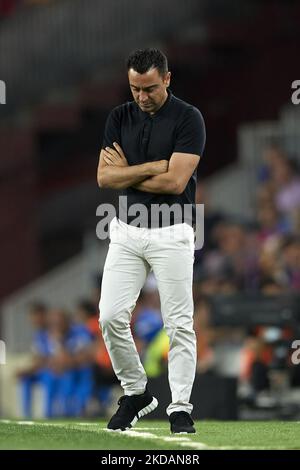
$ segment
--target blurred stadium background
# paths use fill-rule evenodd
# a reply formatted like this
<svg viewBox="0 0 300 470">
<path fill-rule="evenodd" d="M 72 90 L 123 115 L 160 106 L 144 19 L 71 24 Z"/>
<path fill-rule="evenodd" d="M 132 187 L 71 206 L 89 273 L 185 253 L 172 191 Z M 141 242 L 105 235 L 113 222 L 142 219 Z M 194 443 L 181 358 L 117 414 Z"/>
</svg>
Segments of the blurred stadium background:
<svg viewBox="0 0 300 470">
<path fill-rule="evenodd" d="M 102 202 L 116 202 L 116 192 L 97 189 L 96 170 L 105 119 L 111 108 L 130 98 L 124 60 L 132 49 L 151 46 L 161 48 L 168 56 L 174 94 L 198 107 L 203 113 L 207 128 L 207 146 L 198 171 L 197 202 L 205 204 L 205 246 L 196 252 L 194 285 L 195 324 L 198 340 L 198 370 L 193 393 L 194 418 L 232 419 L 300 419 L 300 366 L 292 363 L 292 342 L 300 337 L 300 107 L 291 104 L 292 82 L 299 78 L 300 6 L 298 1 L 208 0 L 132 0 L 126 1 L 85 0 L 0 0 L 0 79 L 6 83 L 7 103 L 0 106 L 0 198 L 1 214 L 0 245 L 1 274 L 0 293 L 0 339 L 6 343 L 6 365 L 0 365 L 0 417 L 107 417 L 121 391 L 114 377 L 97 325 L 101 275 L 108 244 L 96 238 L 96 208 Z M 169 399 L 166 362 L 168 343 L 162 325 L 155 279 L 150 277 L 137 304 L 133 324 L 133 332 L 154 392 L 160 395 L 160 407 L 153 418 L 165 418 L 165 406 Z M 51 348 L 47 350 L 45 336 L 51 337 Z"/>
</svg>

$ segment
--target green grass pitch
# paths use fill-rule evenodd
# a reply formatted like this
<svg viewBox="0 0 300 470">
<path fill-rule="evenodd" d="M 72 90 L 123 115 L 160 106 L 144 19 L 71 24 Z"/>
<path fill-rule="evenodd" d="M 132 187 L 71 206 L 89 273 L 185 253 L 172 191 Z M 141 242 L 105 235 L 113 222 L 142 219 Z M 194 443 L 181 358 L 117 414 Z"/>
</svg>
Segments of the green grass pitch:
<svg viewBox="0 0 300 470">
<path fill-rule="evenodd" d="M 145 420 L 141 421 L 132 430 L 124 432 L 111 432 L 106 430 L 106 422 L 102 421 L 85 422 L 69 421 L 24 421 L 0 420 L 0 449 L 88 449 L 111 450 L 136 450 L 140 449 L 147 450 L 203 450 L 218 449 L 222 450 L 257 449 L 300 449 L 300 422 L 281 422 L 277 421 L 259 422 L 247 422 L 243 421 L 229 422 L 201 421 L 196 422 L 197 434 L 174 435 L 170 434 L 168 421 L 155 421 Z"/>
</svg>

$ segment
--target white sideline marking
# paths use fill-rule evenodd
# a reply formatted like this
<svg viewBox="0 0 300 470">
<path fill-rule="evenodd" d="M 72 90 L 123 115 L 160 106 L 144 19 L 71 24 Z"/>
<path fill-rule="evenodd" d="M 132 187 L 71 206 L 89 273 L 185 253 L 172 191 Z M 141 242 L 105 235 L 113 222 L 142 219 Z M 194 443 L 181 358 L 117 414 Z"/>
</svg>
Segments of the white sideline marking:
<svg viewBox="0 0 300 470">
<path fill-rule="evenodd" d="M 145 439 L 157 440 L 170 443 L 171 442 L 175 443 L 180 446 L 185 447 L 190 447 L 199 450 L 209 449 L 209 446 L 203 443 L 199 442 L 192 442 L 189 438 L 185 437 L 166 437 L 158 436 L 152 433 L 148 432 L 138 432 L 138 427 L 136 431 L 132 430 L 122 431 L 122 434 L 131 437 L 136 437 L 140 438 Z M 110 431 L 105 429 L 103 430 Z"/>
<path fill-rule="evenodd" d="M 35 425 L 36 423 L 32 421 L 17 421 L 16 424 L 25 425 Z"/>
<path fill-rule="evenodd" d="M 167 427 L 137 427 L 136 426 L 135 431 L 152 431 L 156 430 L 157 431 L 166 430 L 170 429 Z M 109 429 L 106 427 L 104 428 L 99 428 L 103 431 L 113 432 L 113 430 Z M 119 431 L 122 433 L 127 432 L 125 431 Z"/>
<path fill-rule="evenodd" d="M 267 447 L 241 446 L 210 446 L 204 443 L 192 441 L 190 438 L 184 437 L 166 437 L 158 436 L 154 434 L 150 433 L 139 433 L 137 427 L 135 431 L 131 430 L 123 431 L 113 431 L 106 428 L 101 428 L 105 431 L 113 433 L 118 434 L 126 435 L 130 437 L 139 437 L 144 439 L 148 439 L 159 440 L 170 443 L 171 442 L 175 443 L 183 447 L 188 447 L 193 448 L 197 450 L 268 450 L 271 449 Z M 160 430 L 163 428 L 155 428 Z"/>
</svg>

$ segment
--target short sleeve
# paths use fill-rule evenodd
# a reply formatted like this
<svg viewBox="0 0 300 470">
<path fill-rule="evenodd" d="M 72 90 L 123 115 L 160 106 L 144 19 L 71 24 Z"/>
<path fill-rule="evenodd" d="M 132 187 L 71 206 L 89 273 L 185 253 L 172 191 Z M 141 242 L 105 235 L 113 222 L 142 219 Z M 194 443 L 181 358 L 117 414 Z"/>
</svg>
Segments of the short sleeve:
<svg viewBox="0 0 300 470">
<path fill-rule="evenodd" d="M 203 155 L 204 147 L 205 147 L 206 135 L 205 124 L 202 115 L 198 109 L 194 107 L 190 107 L 185 113 L 182 120 L 179 124 L 177 128 L 175 146 L 173 151 L 177 152 L 195 154 L 201 156 Z"/>
<path fill-rule="evenodd" d="M 119 115 L 118 108 L 114 108 L 110 113 L 106 121 L 103 140 L 102 147 L 103 149 L 107 146 L 112 147 L 114 142 L 116 141 L 117 143 L 121 144 L 120 135 L 120 119 Z"/>
</svg>

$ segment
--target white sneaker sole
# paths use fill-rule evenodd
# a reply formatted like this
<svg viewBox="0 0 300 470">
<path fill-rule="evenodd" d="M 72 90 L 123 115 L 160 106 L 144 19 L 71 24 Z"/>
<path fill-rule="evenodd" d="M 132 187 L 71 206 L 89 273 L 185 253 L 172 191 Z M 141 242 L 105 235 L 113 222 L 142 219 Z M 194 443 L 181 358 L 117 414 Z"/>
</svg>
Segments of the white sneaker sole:
<svg viewBox="0 0 300 470">
<path fill-rule="evenodd" d="M 171 434 L 195 434 L 195 432 L 188 432 L 184 431 L 182 432 L 178 432 L 170 431 Z"/>
<path fill-rule="evenodd" d="M 170 431 L 171 434 L 195 434 L 196 432 L 197 431 L 192 432 L 182 431 Z"/>
</svg>

